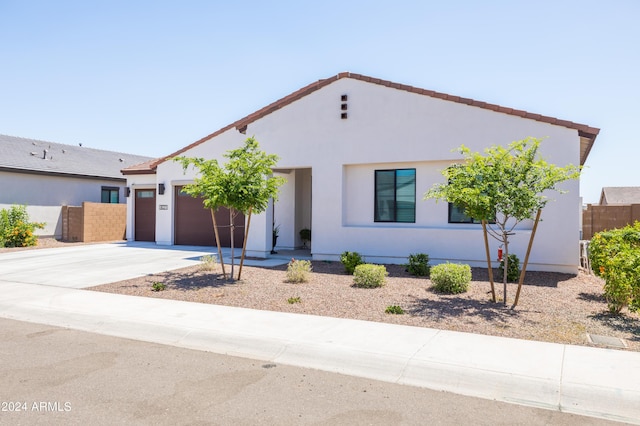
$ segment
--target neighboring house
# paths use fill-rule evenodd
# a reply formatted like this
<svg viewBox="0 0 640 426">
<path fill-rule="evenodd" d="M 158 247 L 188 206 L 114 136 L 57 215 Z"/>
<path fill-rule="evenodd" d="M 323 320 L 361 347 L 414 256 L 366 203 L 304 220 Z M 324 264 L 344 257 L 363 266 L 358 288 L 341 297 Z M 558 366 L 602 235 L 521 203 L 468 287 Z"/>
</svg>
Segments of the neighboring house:
<svg viewBox="0 0 640 426">
<path fill-rule="evenodd" d="M 304 228 L 312 229 L 311 252 L 315 260 L 337 260 L 343 251 L 358 251 L 370 262 L 405 263 L 410 253 L 427 253 L 434 263 L 450 261 L 486 267 L 484 241 L 481 226 L 444 203 L 423 199 L 423 195 L 434 183 L 443 181 L 441 170 L 462 158 L 454 149 L 463 144 L 477 152 L 495 144 L 503 145 L 531 136 L 544 138 L 539 152 L 548 162 L 560 165 L 584 163 L 600 129 L 589 126 L 350 73 L 341 74 L 313 83 L 163 158 L 123 170 L 133 196 L 128 199 L 128 239 L 151 239 L 160 244 L 214 244 L 210 213 L 203 210 L 201 201 L 181 194 L 180 188 L 194 179 L 193 169 L 185 171 L 172 158 L 178 156 L 214 158 L 224 161 L 223 155 L 227 150 L 239 147 L 248 136 L 255 136 L 264 151 L 280 156 L 275 173 L 287 179 L 276 204 L 264 213 L 252 217 L 247 249 L 250 256 L 267 257 L 271 249 L 273 226 L 279 226 L 278 250 L 303 246 L 298 232 Z M 544 211 L 529 261 L 529 269 L 576 273 L 579 265 L 580 207 L 579 180 L 562 183 L 567 194 L 550 194 L 554 199 Z M 531 221 L 520 225 L 511 239 L 510 251 L 524 258 L 532 227 Z M 497 252 L 497 242 L 491 241 L 492 253 Z"/>
<path fill-rule="evenodd" d="M 122 168 L 149 160 L 149 157 L 127 154 L 24 138 L 0 135 L 0 208 L 7 208 L 13 205 L 26 205 L 31 221 L 45 223 L 45 229 L 37 231 L 39 235 L 61 237 L 62 233 L 62 206 L 80 206 L 83 202 L 126 203 L 126 180 L 120 172 Z"/>
<path fill-rule="evenodd" d="M 619 205 L 640 204 L 640 187 L 603 187 L 601 193 L 599 205 Z"/>
</svg>

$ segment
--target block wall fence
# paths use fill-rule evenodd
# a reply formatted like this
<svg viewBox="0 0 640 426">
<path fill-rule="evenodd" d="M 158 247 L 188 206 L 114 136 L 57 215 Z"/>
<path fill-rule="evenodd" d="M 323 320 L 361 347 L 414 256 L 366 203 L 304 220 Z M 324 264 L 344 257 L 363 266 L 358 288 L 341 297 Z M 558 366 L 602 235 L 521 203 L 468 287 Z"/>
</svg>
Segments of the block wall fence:
<svg viewBox="0 0 640 426">
<path fill-rule="evenodd" d="M 81 207 L 75 206 L 63 206 L 62 213 L 62 218 L 63 228 L 62 237 L 63 241 L 78 242 L 95 242 L 124 240 L 126 237 L 126 204 L 111 204 L 103 203 L 83 202 Z"/>
<path fill-rule="evenodd" d="M 629 224 L 633 224 L 636 221 L 640 221 L 640 204 L 618 205 L 593 205 L 589 204 L 585 210 L 583 210 L 582 235 L 582 240 L 590 240 L 595 233 L 606 230 L 624 227 Z"/>
</svg>

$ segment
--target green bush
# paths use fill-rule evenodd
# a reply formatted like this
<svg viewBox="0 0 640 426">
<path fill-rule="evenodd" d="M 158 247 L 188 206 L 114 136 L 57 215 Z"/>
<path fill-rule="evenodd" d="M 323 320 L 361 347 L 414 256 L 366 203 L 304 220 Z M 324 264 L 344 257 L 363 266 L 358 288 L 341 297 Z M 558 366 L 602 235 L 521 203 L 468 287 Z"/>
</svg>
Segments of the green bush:
<svg viewBox="0 0 640 426">
<path fill-rule="evenodd" d="M 35 229 L 44 229 L 44 223 L 29 222 L 28 214 L 24 205 L 19 206 L 15 205 L 8 210 L 3 208 L 0 212 L 0 246 L 5 247 L 20 247 L 33 246 L 37 245 L 38 238 L 34 233 Z"/>
<path fill-rule="evenodd" d="M 156 291 L 156 292 L 160 291 L 164 291 L 166 288 L 166 284 L 165 284 L 161 282 L 154 282 L 152 285 L 152 291 Z"/>
<path fill-rule="evenodd" d="M 385 278 L 388 274 L 384 265 L 365 264 L 356 265 L 353 275 L 354 275 L 354 284 L 356 287 L 369 288 L 373 288 L 383 286 L 385 283 Z"/>
<path fill-rule="evenodd" d="M 293 304 L 300 303 L 302 302 L 300 297 L 291 297 L 287 299 L 287 301 L 289 304 Z"/>
<path fill-rule="evenodd" d="M 417 276 L 425 276 L 429 275 L 430 268 L 429 264 L 429 255 L 422 253 L 415 254 L 410 254 L 408 259 L 407 270 L 410 274 Z"/>
<path fill-rule="evenodd" d="M 507 282 L 516 282 L 519 280 L 520 272 L 520 261 L 518 257 L 514 254 L 509 254 L 508 257 L 509 263 L 508 261 Z M 499 270 L 500 274 L 499 275 L 501 280 L 503 279 L 504 269 L 504 258 L 500 261 Z"/>
<path fill-rule="evenodd" d="M 433 266 L 430 272 L 430 279 L 433 283 L 436 290 L 444 293 L 455 294 L 462 293 L 467 291 L 471 280 L 471 269 L 469 265 L 465 264 L 460 264 L 446 263 Z"/>
<path fill-rule="evenodd" d="M 596 233 L 589 244 L 589 257 L 594 273 L 605 280 L 604 293 L 607 302 L 609 311 L 618 315 L 625 306 L 632 310 L 637 310 L 640 306 L 640 222 L 635 222 L 634 225 L 629 225 L 623 228 Z"/>
<path fill-rule="evenodd" d="M 393 314 L 400 315 L 404 314 L 405 312 L 403 308 L 397 305 L 390 305 L 392 306 L 388 306 L 385 310 L 385 313 L 389 314 Z"/>
<path fill-rule="evenodd" d="M 300 283 L 307 282 L 310 274 L 312 270 L 312 266 L 310 260 L 298 260 L 292 259 L 289 263 L 287 268 L 286 275 L 286 281 L 293 283 Z"/>
<path fill-rule="evenodd" d="M 344 265 L 345 269 L 348 274 L 354 274 L 355 268 L 360 265 L 364 263 L 362 256 L 356 252 L 352 252 L 346 251 L 341 254 L 340 261 Z"/>
</svg>

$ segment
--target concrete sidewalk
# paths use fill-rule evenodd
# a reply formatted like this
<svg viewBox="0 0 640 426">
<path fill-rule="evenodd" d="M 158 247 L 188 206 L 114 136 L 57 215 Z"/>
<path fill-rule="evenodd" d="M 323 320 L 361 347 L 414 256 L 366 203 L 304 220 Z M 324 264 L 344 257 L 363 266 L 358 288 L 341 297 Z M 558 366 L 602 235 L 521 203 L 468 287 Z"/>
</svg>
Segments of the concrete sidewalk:
<svg viewBox="0 0 640 426">
<path fill-rule="evenodd" d="M 235 308 L 186 302 L 101 293 L 54 285 L 46 278 L 47 285 L 36 284 L 38 273 L 23 269 L 23 275 L 32 275 L 29 279 L 19 279 L 17 270 L 5 274 L 6 254 L 1 254 L 0 263 L 0 317 L 71 328 L 97 333 L 220 353 L 410 385 L 625 422 L 640 424 L 640 353 L 528 341 L 389 324 Z"/>
</svg>

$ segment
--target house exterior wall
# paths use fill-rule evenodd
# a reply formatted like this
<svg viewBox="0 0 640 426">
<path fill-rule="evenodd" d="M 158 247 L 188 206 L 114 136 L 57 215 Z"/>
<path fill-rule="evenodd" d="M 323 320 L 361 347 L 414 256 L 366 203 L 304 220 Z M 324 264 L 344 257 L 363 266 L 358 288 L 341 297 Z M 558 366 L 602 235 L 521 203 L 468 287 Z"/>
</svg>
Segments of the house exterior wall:
<svg viewBox="0 0 640 426">
<path fill-rule="evenodd" d="M 481 225 L 448 224 L 448 204 L 422 199 L 423 194 L 435 183 L 442 181 L 441 170 L 462 157 L 451 150 L 464 144 L 473 151 L 481 151 L 494 144 L 504 145 L 529 136 L 544 138 L 539 152 L 548 162 L 560 165 L 579 164 L 579 137 L 576 130 L 351 79 L 345 77 L 249 124 L 245 135 L 231 129 L 183 153 L 187 156 L 223 159 L 223 152 L 240 146 L 248 135 L 255 135 L 263 151 L 279 155 L 278 169 L 309 169 L 311 185 L 312 252 L 315 259 L 337 260 L 341 251 L 354 250 L 364 255 L 367 261 L 404 263 L 409 253 L 426 252 L 436 263 L 446 261 L 465 262 L 475 266 L 486 265 Z M 529 262 L 529 269 L 576 273 L 578 264 L 579 216 L 579 184 L 577 180 L 562 184 L 568 194 L 550 194 L 555 200 L 544 209 Z M 373 218 L 374 170 L 416 167 L 416 224 L 375 223 Z M 255 255 L 269 252 L 271 241 L 271 212 L 252 217 L 248 248 Z M 282 244 L 290 244 L 288 221 L 297 219 L 278 212 L 280 203 L 290 212 L 296 189 L 295 181 L 284 186 L 275 210 L 275 222 L 281 224 Z M 172 183 L 193 179 L 193 169 L 184 173 L 180 164 L 168 161 L 157 167 L 157 182 Z M 172 244 L 172 191 L 167 191 L 168 210 L 158 212 L 157 243 Z M 531 223 L 524 223 L 511 239 L 510 250 L 523 260 L 530 234 Z M 341 97 L 348 94 L 348 119 L 341 119 Z M 497 252 L 497 241 L 491 241 L 492 253 Z"/>
<path fill-rule="evenodd" d="M 45 222 L 45 228 L 36 232 L 40 236 L 52 236 L 58 238 L 62 238 L 62 205 L 79 206 L 85 201 L 101 203 L 101 190 L 103 186 L 119 188 L 119 203 L 125 203 L 124 189 L 125 185 L 124 180 L 120 181 L 58 176 L 0 171 L 0 209 L 9 208 L 13 205 L 26 205 L 30 220 L 34 222 Z"/>
<path fill-rule="evenodd" d="M 283 177 L 287 180 L 281 189 L 278 199 L 274 206 L 274 227 L 278 227 L 279 231 L 279 236 L 277 242 L 277 249 L 293 249 L 295 246 L 295 222 L 296 184 L 296 175 L 295 170 L 285 174 L 279 173 L 275 174 Z"/>
</svg>

